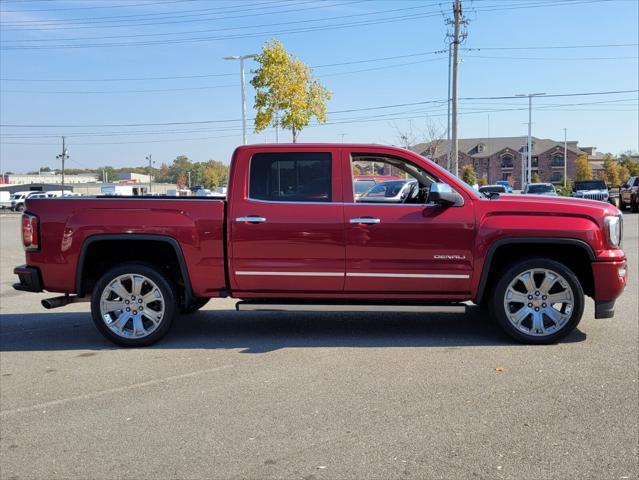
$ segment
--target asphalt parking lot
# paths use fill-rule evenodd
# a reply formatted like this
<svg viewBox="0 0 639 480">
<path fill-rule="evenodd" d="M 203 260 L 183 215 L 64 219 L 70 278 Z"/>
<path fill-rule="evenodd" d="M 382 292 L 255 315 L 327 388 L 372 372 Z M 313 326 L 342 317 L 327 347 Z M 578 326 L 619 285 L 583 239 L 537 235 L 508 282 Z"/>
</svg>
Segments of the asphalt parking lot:
<svg viewBox="0 0 639 480">
<path fill-rule="evenodd" d="M 12 290 L 12 267 L 23 262 L 18 215 L 0 214 L 0 479 L 103 478 L 295 478 L 403 478 L 638 479 L 639 437 L 638 214 L 625 215 L 624 247 L 629 257 L 629 285 L 617 305 L 615 319 L 595 320 L 590 299 L 578 330 L 555 346 L 524 346 L 513 343 L 476 308 L 466 315 L 372 314 L 270 314 L 233 311 L 234 301 L 216 300 L 199 313 L 181 319 L 165 340 L 150 349 L 117 349 L 96 331 L 88 314 L 88 304 L 76 304 L 48 312 L 40 307 L 39 300 L 51 294 L 25 294 Z"/>
</svg>

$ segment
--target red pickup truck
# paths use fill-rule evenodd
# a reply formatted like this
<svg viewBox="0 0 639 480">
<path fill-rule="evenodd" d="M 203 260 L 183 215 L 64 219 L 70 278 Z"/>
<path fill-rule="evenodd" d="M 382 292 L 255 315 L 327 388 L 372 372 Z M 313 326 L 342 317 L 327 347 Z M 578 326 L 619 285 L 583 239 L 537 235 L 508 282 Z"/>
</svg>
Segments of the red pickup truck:
<svg viewBox="0 0 639 480">
<path fill-rule="evenodd" d="M 626 256 L 621 248 L 622 214 L 611 204 L 581 199 L 499 194 L 484 196 L 434 163 L 410 151 L 377 145 L 337 144 L 273 145 L 240 146 L 233 155 L 227 199 L 169 197 L 28 199 L 21 223 L 27 264 L 14 269 L 20 280 L 13 288 L 32 292 L 51 291 L 65 294 L 42 302 L 47 309 L 82 300 L 91 301 L 92 317 L 98 329 L 113 342 L 126 346 L 144 346 L 159 340 L 182 313 L 194 312 L 213 297 L 236 297 L 238 310 L 323 311 L 464 311 L 469 300 L 487 308 L 508 334 L 520 341 L 537 344 L 555 342 L 574 330 L 583 315 L 585 294 L 595 300 L 595 318 L 613 317 L 615 301 L 626 285 Z M 380 203 L 355 201 L 354 179 L 360 171 L 371 171 L 370 163 L 383 164 L 395 176 L 418 182 L 409 195 Z"/>
</svg>

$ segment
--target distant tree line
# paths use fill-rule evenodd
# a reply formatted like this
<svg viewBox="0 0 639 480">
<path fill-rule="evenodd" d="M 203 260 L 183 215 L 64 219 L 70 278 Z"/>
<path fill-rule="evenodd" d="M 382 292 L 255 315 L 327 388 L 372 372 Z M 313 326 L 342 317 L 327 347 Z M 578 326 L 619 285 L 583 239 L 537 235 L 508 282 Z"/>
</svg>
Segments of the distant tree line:
<svg viewBox="0 0 639 480">
<path fill-rule="evenodd" d="M 194 162 L 184 155 L 179 155 L 170 164 L 162 163 L 158 168 L 146 166 L 116 168 L 109 166 L 105 166 L 94 169 L 65 169 L 65 174 L 69 175 L 86 174 L 94 174 L 99 181 L 117 181 L 120 173 L 134 173 L 151 175 L 154 182 L 176 184 L 181 188 L 198 185 L 208 188 L 227 186 L 229 167 L 221 161 L 213 160 L 202 162 Z M 29 172 L 29 174 L 37 174 L 41 172 L 50 172 L 54 170 L 47 166 L 37 171 Z M 191 182 L 189 186 L 189 171 Z"/>
</svg>

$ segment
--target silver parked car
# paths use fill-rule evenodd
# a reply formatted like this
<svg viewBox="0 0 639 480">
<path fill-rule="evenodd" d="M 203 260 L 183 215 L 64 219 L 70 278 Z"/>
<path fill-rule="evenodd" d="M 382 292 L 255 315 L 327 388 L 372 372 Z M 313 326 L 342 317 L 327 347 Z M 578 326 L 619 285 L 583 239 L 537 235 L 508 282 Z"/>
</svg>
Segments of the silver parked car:
<svg viewBox="0 0 639 480">
<path fill-rule="evenodd" d="M 602 180 L 587 180 L 585 181 L 575 181 L 572 190 L 573 191 L 572 196 L 577 198 L 581 198 L 609 202 L 610 195 L 606 183 Z"/>
<path fill-rule="evenodd" d="M 376 184 L 357 198 L 357 202 L 386 203 L 402 203 L 413 196 L 419 188 L 417 180 L 392 180 Z"/>
<path fill-rule="evenodd" d="M 531 183 L 527 184 L 522 194 L 529 194 L 551 196 L 558 196 L 555 188 L 553 184 L 549 183 Z"/>
</svg>

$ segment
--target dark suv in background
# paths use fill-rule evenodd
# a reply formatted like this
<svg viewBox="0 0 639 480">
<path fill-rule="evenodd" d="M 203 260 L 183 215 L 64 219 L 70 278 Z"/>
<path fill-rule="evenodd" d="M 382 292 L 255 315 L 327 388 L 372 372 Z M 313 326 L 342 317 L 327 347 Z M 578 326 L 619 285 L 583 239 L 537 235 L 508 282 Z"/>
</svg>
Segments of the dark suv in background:
<svg viewBox="0 0 639 480">
<path fill-rule="evenodd" d="M 629 180 L 621 187 L 619 195 L 619 209 L 624 211 L 627 206 L 630 206 L 632 212 L 635 213 L 639 212 L 639 176 L 629 177 Z"/>
</svg>

